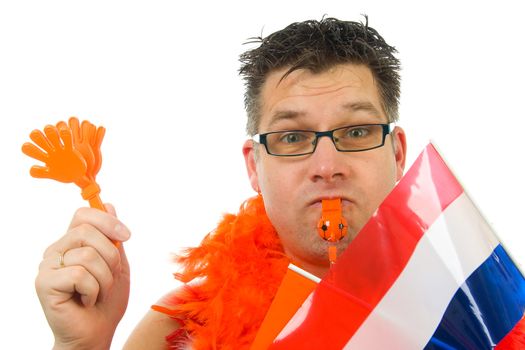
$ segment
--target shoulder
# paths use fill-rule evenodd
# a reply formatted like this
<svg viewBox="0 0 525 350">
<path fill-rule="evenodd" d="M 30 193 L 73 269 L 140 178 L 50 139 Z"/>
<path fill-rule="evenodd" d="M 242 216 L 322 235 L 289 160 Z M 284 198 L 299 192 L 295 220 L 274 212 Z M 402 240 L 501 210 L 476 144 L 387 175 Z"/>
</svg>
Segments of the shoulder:
<svg viewBox="0 0 525 350">
<path fill-rule="evenodd" d="M 150 309 L 136 327 L 131 334 L 123 348 L 124 350 L 145 349 L 166 349 L 166 337 L 175 331 L 180 327 L 179 323 L 168 315 L 164 313 Z M 170 308 L 166 301 L 167 297 L 173 293 L 173 291 L 159 300 L 156 304 L 161 307 Z"/>
</svg>

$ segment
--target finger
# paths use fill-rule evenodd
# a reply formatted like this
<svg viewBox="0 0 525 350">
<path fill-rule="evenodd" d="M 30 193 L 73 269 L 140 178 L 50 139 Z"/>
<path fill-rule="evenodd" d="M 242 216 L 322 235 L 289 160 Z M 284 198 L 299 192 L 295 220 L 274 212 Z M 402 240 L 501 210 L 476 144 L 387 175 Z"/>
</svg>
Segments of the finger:
<svg viewBox="0 0 525 350">
<path fill-rule="evenodd" d="M 39 148 L 34 145 L 34 144 L 27 142 L 23 144 L 22 148 L 22 152 L 28 156 L 32 158 L 43 162 L 46 163 L 48 159 L 48 155 Z"/>
<path fill-rule="evenodd" d="M 51 269 L 56 270 L 74 266 L 80 266 L 87 270 L 96 280 L 99 286 L 99 294 L 102 299 L 108 294 L 113 284 L 113 275 L 111 270 L 102 256 L 92 247 L 87 246 L 68 250 L 62 256 L 62 266 L 60 263 L 60 254 L 56 253 L 56 257 L 50 256 L 42 261 L 40 265 L 40 270 Z"/>
<path fill-rule="evenodd" d="M 64 128 L 68 128 L 68 125 L 63 121 L 59 121 L 56 125 L 57 129 L 60 130 Z"/>
<path fill-rule="evenodd" d="M 93 146 L 94 149 L 100 149 L 103 139 L 104 138 L 106 129 L 103 127 L 101 126 L 97 128 L 96 135 Z"/>
<path fill-rule="evenodd" d="M 99 295 L 100 287 L 96 279 L 82 266 L 76 265 L 53 271 L 49 274 L 51 280 L 44 284 L 45 288 L 56 293 L 64 294 L 70 299 L 77 293 L 79 294 L 82 304 L 87 307 L 92 307 L 96 302 Z"/>
<path fill-rule="evenodd" d="M 97 174 L 101 167 L 102 159 L 102 157 L 100 149 L 105 133 L 105 128 L 103 127 L 98 127 L 92 144 L 91 145 L 92 148 L 95 156 L 95 162 L 93 170 L 94 174 Z"/>
<path fill-rule="evenodd" d="M 53 147 L 49 142 L 44 134 L 39 130 L 34 130 L 30 133 L 30 137 L 33 142 L 41 148 L 48 153 L 53 150 Z"/>
<path fill-rule="evenodd" d="M 90 147 L 91 146 L 94 144 L 96 135 L 96 130 L 97 130 L 96 126 L 90 123 L 89 124 L 87 128 L 88 129 L 87 134 L 87 139 L 89 143 Z"/>
<path fill-rule="evenodd" d="M 51 145 L 57 150 L 62 148 L 62 144 L 61 144 L 57 128 L 51 125 L 47 125 L 44 129 L 44 132 Z"/>
<path fill-rule="evenodd" d="M 122 268 L 120 252 L 108 238 L 105 234 L 96 229 L 94 226 L 87 224 L 82 224 L 71 229 L 59 240 L 47 248 L 44 254 L 44 260 L 50 259 L 52 267 L 56 267 L 60 266 L 58 258 L 59 258 L 58 252 L 64 252 L 64 263 L 69 263 L 66 258 L 72 250 L 85 248 L 94 249 L 97 253 L 104 261 L 113 274 L 119 274 Z M 91 258 L 86 259 L 91 261 Z"/>
<path fill-rule="evenodd" d="M 69 124 L 70 130 L 71 128 L 73 138 L 75 143 L 80 143 L 81 141 L 81 137 L 79 127 L 79 120 L 75 117 L 71 117 L 68 122 Z"/>
<path fill-rule="evenodd" d="M 48 167 L 38 166 L 35 165 L 30 168 L 30 175 L 35 178 L 51 178 L 51 176 L 49 172 L 49 168 Z"/>
<path fill-rule="evenodd" d="M 119 220 L 114 216 L 100 210 L 92 208 L 80 208 L 75 214 L 70 224 L 70 228 L 86 223 L 88 223 L 98 229 L 99 231 L 104 233 L 110 240 L 123 241 L 128 240 L 131 235 L 131 233 L 127 227 Z"/>
<path fill-rule="evenodd" d="M 72 150 L 73 146 L 72 134 L 71 131 L 67 125 L 67 124 L 61 121 L 57 124 L 57 128 L 59 132 L 61 138 L 64 145 L 64 149 L 69 151 Z"/>
<path fill-rule="evenodd" d="M 90 141 L 90 128 L 92 124 L 89 121 L 85 120 L 84 120 L 81 125 L 82 139 L 83 142 L 89 143 Z"/>
</svg>

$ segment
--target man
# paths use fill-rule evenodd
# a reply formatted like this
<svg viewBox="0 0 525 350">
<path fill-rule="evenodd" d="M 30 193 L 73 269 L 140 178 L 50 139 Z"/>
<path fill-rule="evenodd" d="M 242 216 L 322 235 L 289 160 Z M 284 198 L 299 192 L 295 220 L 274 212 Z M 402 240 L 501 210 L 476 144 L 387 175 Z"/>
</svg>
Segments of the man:
<svg viewBox="0 0 525 350">
<path fill-rule="evenodd" d="M 329 270 L 328 245 L 317 233 L 316 226 L 321 214 L 322 199 L 341 198 L 344 218 L 348 221 L 348 235 L 336 244 L 340 255 L 403 174 L 406 154 L 405 131 L 389 124 L 398 119 L 399 79 L 399 61 L 394 57 L 395 49 L 387 44 L 377 32 L 366 24 L 327 19 L 295 23 L 263 39 L 259 47 L 242 55 L 240 72 L 246 80 L 245 102 L 248 114 L 247 132 L 256 139 L 244 142 L 243 150 L 251 186 L 261 196 L 248 202 L 239 214 L 211 234 L 186 262 L 183 281 L 196 277 L 206 277 L 159 302 L 156 309 L 163 312 L 150 311 L 129 338 L 125 349 L 164 349 L 167 334 L 172 345 L 182 342 L 197 348 L 217 347 L 225 349 L 247 347 L 254 336 L 273 294 L 252 309 L 258 315 L 249 322 L 240 310 L 224 307 L 221 303 L 227 299 L 244 300 L 239 294 L 249 286 L 246 277 L 265 272 L 251 268 L 252 273 L 239 273 L 239 277 L 228 276 L 220 286 L 210 284 L 225 266 L 211 264 L 216 256 L 223 259 L 240 254 L 240 262 L 257 258 L 240 250 L 212 250 L 226 245 L 228 239 L 219 240 L 223 230 L 228 230 L 245 217 L 256 218 L 254 225 L 238 225 L 238 234 L 253 232 L 243 246 L 255 246 L 257 252 L 270 246 L 257 235 L 269 233 L 267 229 L 259 228 L 267 219 L 279 248 L 268 249 L 268 259 L 279 262 L 279 267 L 268 267 L 271 276 L 282 276 L 282 261 L 291 261 L 321 278 Z M 36 282 L 37 291 L 55 338 L 55 349 L 109 349 L 114 331 L 126 308 L 129 291 L 129 268 L 122 244 L 116 248 L 109 240 L 126 241 L 131 233 L 115 216 L 114 208 L 108 206 L 109 214 L 86 208 L 77 211 L 66 235 L 47 249 Z M 234 325 L 243 343 L 230 344 L 220 334 L 233 332 Z M 232 289 L 224 289 L 228 282 L 234 281 Z M 264 289 L 264 283 L 254 289 Z"/>
</svg>

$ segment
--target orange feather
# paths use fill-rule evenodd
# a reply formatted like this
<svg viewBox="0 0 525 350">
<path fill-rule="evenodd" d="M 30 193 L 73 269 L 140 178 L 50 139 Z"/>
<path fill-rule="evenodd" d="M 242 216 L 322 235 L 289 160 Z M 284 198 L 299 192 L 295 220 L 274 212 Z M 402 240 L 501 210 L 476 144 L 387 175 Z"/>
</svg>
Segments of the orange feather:
<svg viewBox="0 0 525 350">
<path fill-rule="evenodd" d="M 216 229 L 205 237 L 198 247 L 187 249 L 183 254 L 176 257 L 176 261 L 183 267 L 182 272 L 175 274 L 176 278 L 186 284 L 166 300 L 170 308 L 152 306 L 155 310 L 166 313 L 180 322 L 181 328 L 166 337 L 171 349 L 180 349 L 191 344 L 191 349 L 213 349 L 236 350 L 248 348 L 252 343 L 286 271 L 289 263 L 276 232 L 266 214 L 261 195 L 249 199 L 243 203 L 237 215 L 226 214 Z"/>
</svg>

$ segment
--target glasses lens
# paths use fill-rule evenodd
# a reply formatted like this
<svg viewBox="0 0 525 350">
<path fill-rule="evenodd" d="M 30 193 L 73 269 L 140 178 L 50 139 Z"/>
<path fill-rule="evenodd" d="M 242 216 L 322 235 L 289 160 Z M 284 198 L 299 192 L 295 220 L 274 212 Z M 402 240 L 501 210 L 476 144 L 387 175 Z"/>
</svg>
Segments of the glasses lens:
<svg viewBox="0 0 525 350">
<path fill-rule="evenodd" d="M 339 150 L 352 151 L 363 150 L 380 146 L 383 142 L 383 129 L 382 125 L 362 125 L 358 126 L 354 126 L 338 129 L 334 131 L 334 139 Z"/>
<path fill-rule="evenodd" d="M 288 131 L 286 132 L 281 132 L 271 133 L 267 135 L 267 145 L 270 153 L 277 155 L 292 155 L 308 153 L 313 151 L 315 142 L 315 132 L 301 131 Z"/>
</svg>

